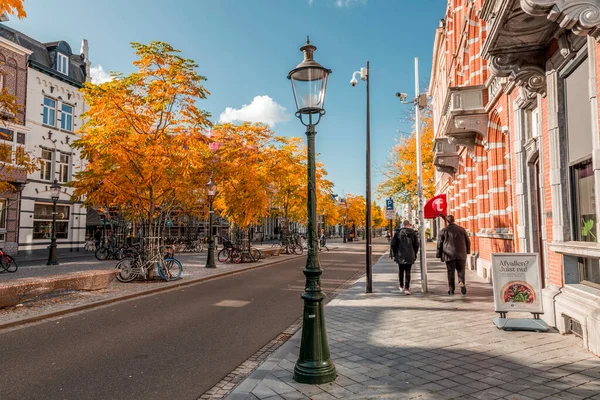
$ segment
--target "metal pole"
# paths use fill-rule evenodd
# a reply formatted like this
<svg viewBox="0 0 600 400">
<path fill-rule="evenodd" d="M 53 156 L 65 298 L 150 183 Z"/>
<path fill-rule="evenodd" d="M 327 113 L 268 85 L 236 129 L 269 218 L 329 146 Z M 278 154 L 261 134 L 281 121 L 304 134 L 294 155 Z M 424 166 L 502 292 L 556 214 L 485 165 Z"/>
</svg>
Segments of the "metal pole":
<svg viewBox="0 0 600 400">
<path fill-rule="evenodd" d="M 308 174 L 308 220 L 307 233 L 308 255 L 306 265 L 303 271 L 306 278 L 305 290 L 301 297 L 304 301 L 302 332 L 299 357 L 295 366 L 293 378 L 297 383 L 321 384 L 333 381 L 337 375 L 335 367 L 330 357 L 326 331 L 324 310 L 323 303 L 324 295 L 321 289 L 320 282 L 321 270 L 318 255 L 318 248 L 316 200 L 315 131 L 312 122 L 307 126 Z"/>
<path fill-rule="evenodd" d="M 58 265 L 57 259 L 56 236 L 55 232 L 56 226 L 56 206 L 57 200 L 53 199 L 52 225 L 51 228 L 51 241 L 48 262 L 47 260 L 47 265 Z"/>
<path fill-rule="evenodd" d="M 366 226 L 366 274 L 367 278 L 366 293 L 372 293 L 372 256 L 371 258 L 372 244 L 371 227 L 372 223 L 371 206 L 371 186 L 370 153 L 370 92 L 369 88 L 370 78 L 370 71 L 369 60 L 366 65 L 367 72 L 366 83 L 366 146 Z"/>
<path fill-rule="evenodd" d="M 415 103 L 416 125 L 416 147 L 417 167 L 418 189 L 418 204 L 419 230 L 421 246 L 420 254 L 421 276 L 421 288 L 422 292 L 427 292 L 427 271 L 426 248 L 425 232 L 424 213 L 424 208 L 422 174 L 421 146 L 420 129 L 419 87 L 418 68 L 418 58 L 415 58 Z"/>
<path fill-rule="evenodd" d="M 208 243 L 208 250 L 207 259 L 205 267 L 208 268 L 216 268 L 214 252 L 215 252 L 215 248 L 214 243 L 212 232 L 213 218 L 213 200 L 211 197 L 209 200 L 209 212 Z"/>
</svg>

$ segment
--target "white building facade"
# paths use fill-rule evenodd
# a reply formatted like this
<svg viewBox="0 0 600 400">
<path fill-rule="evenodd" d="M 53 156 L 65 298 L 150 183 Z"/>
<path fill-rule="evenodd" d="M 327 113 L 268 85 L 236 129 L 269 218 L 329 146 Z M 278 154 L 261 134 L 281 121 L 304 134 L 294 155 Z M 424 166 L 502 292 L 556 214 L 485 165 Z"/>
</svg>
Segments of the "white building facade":
<svg viewBox="0 0 600 400">
<path fill-rule="evenodd" d="M 83 124 L 82 115 L 86 109 L 79 89 L 90 79 L 87 41 L 83 41 L 80 54 L 73 54 L 70 45 L 63 41 L 48 43 L 41 43 L 4 26 L 0 26 L 0 34 L 33 51 L 28 58 L 26 112 L 26 122 L 27 134 L 25 146 L 30 155 L 40 160 L 39 169 L 27 175 L 27 182 L 21 194 L 19 234 L 18 243 L 19 252 L 27 252 L 46 249 L 50 243 L 53 209 L 53 202 L 50 196 L 50 186 L 55 180 L 62 186 L 61 193 L 56 205 L 56 235 L 58 249 L 81 250 L 85 245 L 86 217 L 87 211 L 81 202 L 73 202 L 71 198 L 74 189 L 64 187 L 84 166 L 79 151 L 72 147 L 74 141 L 78 138 L 77 131 Z"/>
</svg>

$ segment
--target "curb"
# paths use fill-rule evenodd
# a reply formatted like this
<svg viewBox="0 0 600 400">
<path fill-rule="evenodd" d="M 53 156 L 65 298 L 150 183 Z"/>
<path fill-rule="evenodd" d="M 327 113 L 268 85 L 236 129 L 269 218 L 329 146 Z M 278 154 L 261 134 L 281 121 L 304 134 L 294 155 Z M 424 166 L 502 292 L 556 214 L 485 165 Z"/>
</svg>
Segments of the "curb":
<svg viewBox="0 0 600 400">
<path fill-rule="evenodd" d="M 209 276 L 181 282 L 179 283 L 138 292 L 99 301 L 63 310 L 48 313 L 2 324 L 0 322 L 0 331 L 6 329 L 40 321 L 51 318 L 94 308 L 109 304 L 157 293 L 207 281 L 253 270 L 278 265 L 285 262 L 303 257 L 304 255 L 294 255 L 284 260 L 278 260 L 265 265 L 254 265 L 246 268 L 233 271 L 227 271 L 222 273 Z"/>
</svg>

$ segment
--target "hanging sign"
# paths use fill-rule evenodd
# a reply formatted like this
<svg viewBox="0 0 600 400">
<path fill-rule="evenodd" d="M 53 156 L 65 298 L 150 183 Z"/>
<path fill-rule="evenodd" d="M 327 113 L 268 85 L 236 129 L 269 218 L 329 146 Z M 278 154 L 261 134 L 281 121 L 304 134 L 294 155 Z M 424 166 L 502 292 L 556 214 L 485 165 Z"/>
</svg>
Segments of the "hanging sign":
<svg viewBox="0 0 600 400">
<path fill-rule="evenodd" d="M 428 201 L 427 202 L 424 207 L 424 218 L 436 218 L 442 215 L 447 215 L 447 205 L 446 194 L 441 194 L 436 196 L 435 196 Z"/>
<path fill-rule="evenodd" d="M 516 312 L 543 313 L 542 296 L 542 291 L 540 277 L 539 253 L 494 253 L 491 255 L 494 302 L 496 312 Z"/>
</svg>

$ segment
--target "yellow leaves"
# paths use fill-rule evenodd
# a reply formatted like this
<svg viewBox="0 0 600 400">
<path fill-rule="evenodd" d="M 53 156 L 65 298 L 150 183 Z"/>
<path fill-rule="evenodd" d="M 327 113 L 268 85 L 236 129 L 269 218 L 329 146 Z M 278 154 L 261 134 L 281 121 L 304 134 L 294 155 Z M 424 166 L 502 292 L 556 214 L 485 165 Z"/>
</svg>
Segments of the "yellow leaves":
<svg viewBox="0 0 600 400">
<path fill-rule="evenodd" d="M 19 19 L 26 17 L 27 15 L 24 9 L 23 4 L 24 0 L 0 0 L 0 14 L 4 12 L 10 15 L 14 15 L 16 14 Z"/>
<path fill-rule="evenodd" d="M 89 204 L 127 207 L 135 218 L 150 220 L 174 207 L 179 200 L 189 198 L 190 184 L 195 182 L 181 181 L 181 177 L 196 175 L 205 166 L 197 164 L 197 157 L 208 152 L 206 140 L 199 140 L 205 127 L 210 125 L 206 112 L 197 109 L 195 103 L 200 98 L 205 98 L 208 93 L 200 84 L 204 79 L 195 72 L 195 64 L 176 55 L 177 51 L 165 43 L 153 42 L 149 45 L 134 44 L 138 58 L 134 63 L 140 70 L 127 76 L 114 74 L 114 80 L 98 85 L 87 83 L 82 90 L 89 109 L 85 115 L 86 121 L 81 131 L 81 138 L 74 143 L 88 162 L 86 170 L 76 175 L 77 180 L 73 183 L 76 197 L 86 197 Z"/>
<path fill-rule="evenodd" d="M 403 203 L 409 204 L 414 208 L 417 202 L 417 186 L 416 137 L 413 132 L 413 135 L 399 141 L 397 145 L 393 148 L 387 165 L 384 172 L 387 179 L 379 185 L 378 190 L 384 197 L 394 197 L 399 199 Z M 435 189 L 434 184 L 435 172 L 433 164 L 433 141 L 434 137 L 433 128 L 433 123 L 430 112 L 427 109 L 423 114 L 421 128 L 421 157 L 422 165 L 424 197 L 431 198 L 434 194 Z"/>
</svg>

